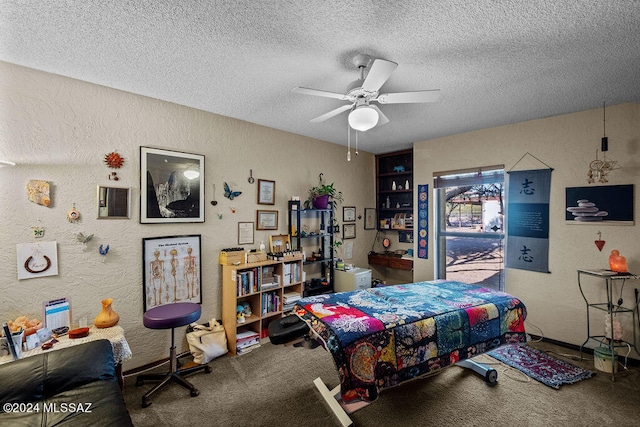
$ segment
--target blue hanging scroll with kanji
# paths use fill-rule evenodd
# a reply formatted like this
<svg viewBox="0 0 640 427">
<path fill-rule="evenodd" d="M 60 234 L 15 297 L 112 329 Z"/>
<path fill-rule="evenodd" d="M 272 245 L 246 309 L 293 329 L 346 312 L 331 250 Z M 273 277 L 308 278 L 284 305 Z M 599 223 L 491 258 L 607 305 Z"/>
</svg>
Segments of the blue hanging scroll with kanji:
<svg viewBox="0 0 640 427">
<path fill-rule="evenodd" d="M 538 170 L 518 171 L 509 172 L 508 191 L 506 267 L 548 273 L 549 233 L 549 208 L 551 175 L 552 169 L 542 169 Z"/>
<path fill-rule="evenodd" d="M 417 228 L 418 258 L 427 259 L 428 257 L 428 185 L 418 185 L 418 210 L 417 208 L 418 215 Z"/>
</svg>

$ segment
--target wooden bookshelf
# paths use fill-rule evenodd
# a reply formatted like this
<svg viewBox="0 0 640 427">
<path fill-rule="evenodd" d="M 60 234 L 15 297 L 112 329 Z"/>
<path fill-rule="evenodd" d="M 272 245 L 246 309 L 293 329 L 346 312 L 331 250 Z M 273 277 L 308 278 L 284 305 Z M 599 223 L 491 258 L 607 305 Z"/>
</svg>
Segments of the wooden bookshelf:
<svg viewBox="0 0 640 427">
<path fill-rule="evenodd" d="M 261 340 L 268 337 L 268 326 L 271 321 L 279 319 L 286 313 L 283 309 L 284 294 L 297 294 L 301 296 L 303 291 L 302 276 L 302 259 L 294 260 L 270 260 L 237 265 L 222 265 L 222 322 L 224 326 L 228 342 L 229 354 L 234 356 L 239 353 L 236 348 L 237 336 L 243 332 L 252 331 L 258 334 Z M 245 318 L 244 323 L 238 323 L 236 307 L 245 302 L 250 305 L 252 314 Z M 267 285 L 274 282 L 269 276 L 269 272 L 280 278 L 278 284 L 263 288 L 263 284 Z"/>
</svg>

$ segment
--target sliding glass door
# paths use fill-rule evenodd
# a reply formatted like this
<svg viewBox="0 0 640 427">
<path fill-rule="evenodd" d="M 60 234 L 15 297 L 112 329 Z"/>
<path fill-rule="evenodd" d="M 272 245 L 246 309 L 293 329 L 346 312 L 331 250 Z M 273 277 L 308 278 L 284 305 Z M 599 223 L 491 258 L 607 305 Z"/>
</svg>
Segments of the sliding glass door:
<svg viewBox="0 0 640 427">
<path fill-rule="evenodd" d="M 492 166 L 469 170 L 434 173 L 435 211 L 435 270 L 436 278 L 452 280 L 481 285 L 497 290 L 504 290 L 504 209 L 506 205 L 504 186 L 504 166 Z"/>
</svg>

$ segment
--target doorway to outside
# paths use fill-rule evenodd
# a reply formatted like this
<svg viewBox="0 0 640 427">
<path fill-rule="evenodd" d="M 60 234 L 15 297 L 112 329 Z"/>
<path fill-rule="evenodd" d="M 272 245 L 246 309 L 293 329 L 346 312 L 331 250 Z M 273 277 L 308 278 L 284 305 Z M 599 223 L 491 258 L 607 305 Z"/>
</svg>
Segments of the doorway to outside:
<svg viewBox="0 0 640 427">
<path fill-rule="evenodd" d="M 504 166 L 492 166 L 467 170 L 434 173 L 435 211 L 435 272 L 436 278 L 475 284 L 500 291 L 504 291 L 504 208 L 506 204 L 504 186 Z"/>
</svg>

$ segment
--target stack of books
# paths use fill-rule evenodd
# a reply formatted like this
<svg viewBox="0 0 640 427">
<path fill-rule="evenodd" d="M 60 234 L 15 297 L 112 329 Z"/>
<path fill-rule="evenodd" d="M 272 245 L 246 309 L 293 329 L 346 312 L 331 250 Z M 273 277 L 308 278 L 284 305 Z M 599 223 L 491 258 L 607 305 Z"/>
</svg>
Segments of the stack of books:
<svg viewBox="0 0 640 427">
<path fill-rule="evenodd" d="M 295 292 L 288 292 L 283 294 L 283 310 L 284 312 L 292 310 L 296 302 L 301 299 L 301 295 L 299 293 Z"/>
<path fill-rule="evenodd" d="M 261 278 L 262 282 L 261 289 L 264 290 L 272 289 L 276 288 L 280 286 L 279 276 L 274 274 L 274 266 L 262 266 Z"/>
<path fill-rule="evenodd" d="M 256 332 L 249 330 L 247 331 L 242 331 L 237 333 L 236 338 L 236 354 L 245 354 L 258 347 L 260 347 L 260 335 Z"/>
</svg>

